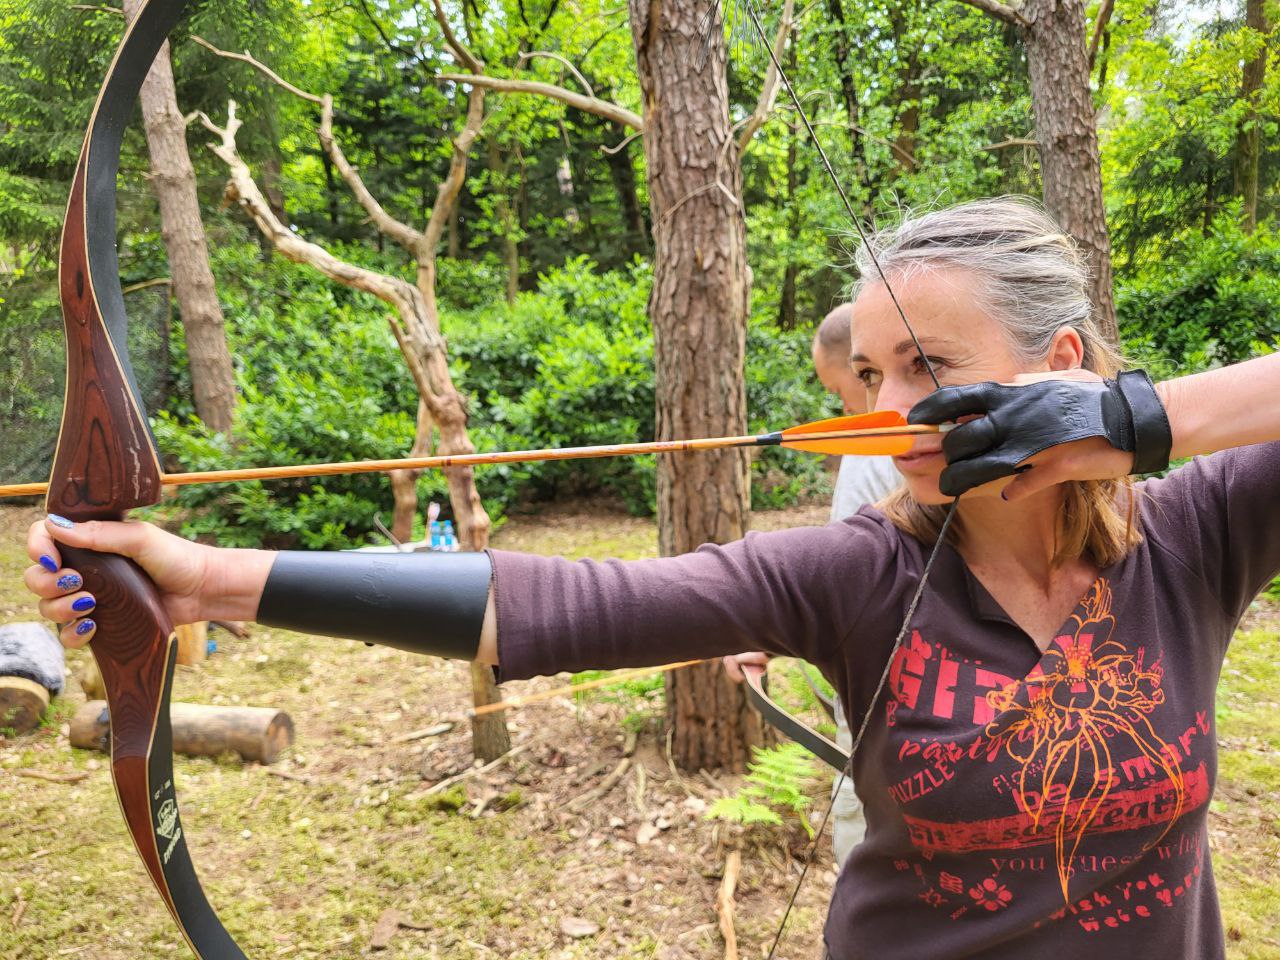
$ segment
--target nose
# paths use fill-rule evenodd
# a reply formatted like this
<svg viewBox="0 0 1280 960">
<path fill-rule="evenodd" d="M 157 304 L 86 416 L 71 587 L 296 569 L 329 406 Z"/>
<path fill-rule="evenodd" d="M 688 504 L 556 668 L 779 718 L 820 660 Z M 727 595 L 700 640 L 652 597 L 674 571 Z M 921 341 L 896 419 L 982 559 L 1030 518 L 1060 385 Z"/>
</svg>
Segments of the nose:
<svg viewBox="0 0 1280 960">
<path fill-rule="evenodd" d="M 919 391 L 900 380 L 886 378 L 881 384 L 876 398 L 875 411 L 894 410 L 905 418 L 907 414 L 914 405 L 922 396 Z"/>
</svg>

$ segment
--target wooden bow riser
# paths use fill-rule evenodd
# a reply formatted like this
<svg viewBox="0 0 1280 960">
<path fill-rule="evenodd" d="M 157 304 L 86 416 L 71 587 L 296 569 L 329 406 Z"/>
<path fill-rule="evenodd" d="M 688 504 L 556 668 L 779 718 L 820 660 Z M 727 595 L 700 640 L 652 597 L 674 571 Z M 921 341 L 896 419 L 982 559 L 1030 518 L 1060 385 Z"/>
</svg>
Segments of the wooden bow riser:
<svg viewBox="0 0 1280 960">
<path fill-rule="evenodd" d="M 151 0 L 128 30 L 100 92 L 72 185 L 60 251 L 59 282 L 67 344 L 67 383 L 63 417 L 46 500 L 48 510 L 77 521 L 121 519 L 130 508 L 157 503 L 163 489 L 160 462 L 131 373 L 125 342 L 126 319 L 115 246 L 115 184 L 122 136 L 134 110 L 139 88 L 165 38 L 186 5 L 184 0 Z M 192 950 L 202 960 L 246 960 L 205 899 L 191 861 L 175 795 L 169 703 L 177 650 L 173 627 L 150 580 L 135 563 L 123 557 L 62 546 L 63 565 L 78 571 L 97 602 L 92 616 L 98 626 L 90 646 L 103 679 L 111 717 L 111 769 L 117 795 L 130 835 L 149 875 Z"/>
</svg>

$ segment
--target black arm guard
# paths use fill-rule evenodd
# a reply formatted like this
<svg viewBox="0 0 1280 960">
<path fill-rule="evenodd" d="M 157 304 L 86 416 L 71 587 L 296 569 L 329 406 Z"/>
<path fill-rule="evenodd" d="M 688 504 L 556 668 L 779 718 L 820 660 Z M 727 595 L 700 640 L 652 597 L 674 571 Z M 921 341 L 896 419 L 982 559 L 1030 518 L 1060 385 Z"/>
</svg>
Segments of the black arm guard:
<svg viewBox="0 0 1280 960">
<path fill-rule="evenodd" d="M 256 620 L 262 624 L 306 633 L 363 640 L 416 653 L 474 661 L 478 650 L 490 586 L 492 566 L 486 553 L 433 554 L 429 553 L 281 552 L 276 557 L 263 592 Z"/>
</svg>

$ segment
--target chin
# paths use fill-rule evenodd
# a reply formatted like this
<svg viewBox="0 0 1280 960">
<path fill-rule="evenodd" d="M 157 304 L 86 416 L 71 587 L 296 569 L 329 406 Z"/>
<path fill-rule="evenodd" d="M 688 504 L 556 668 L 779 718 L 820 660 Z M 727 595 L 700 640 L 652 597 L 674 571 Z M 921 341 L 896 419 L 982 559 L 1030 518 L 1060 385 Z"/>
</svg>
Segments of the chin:
<svg viewBox="0 0 1280 960">
<path fill-rule="evenodd" d="M 923 505 L 944 505 L 950 502 L 951 498 L 942 493 L 939 488 L 939 476 L 918 476 L 904 475 L 904 483 L 908 492 L 914 500 Z"/>
</svg>

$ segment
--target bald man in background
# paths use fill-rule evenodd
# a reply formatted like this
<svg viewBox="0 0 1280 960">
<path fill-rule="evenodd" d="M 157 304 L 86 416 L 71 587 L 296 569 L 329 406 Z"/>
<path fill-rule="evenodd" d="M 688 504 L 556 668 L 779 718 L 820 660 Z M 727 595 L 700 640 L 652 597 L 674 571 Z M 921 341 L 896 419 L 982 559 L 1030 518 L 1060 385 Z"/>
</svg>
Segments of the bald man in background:
<svg viewBox="0 0 1280 960">
<path fill-rule="evenodd" d="M 812 355 L 818 378 L 826 390 L 840 399 L 845 414 L 867 413 L 866 390 L 850 367 L 852 304 L 843 304 L 830 311 L 818 327 L 812 345 Z M 894 489 L 902 479 L 889 456 L 843 456 L 841 460 L 835 484 L 830 522 L 838 522 L 856 513 L 863 505 L 875 503 Z M 848 854 L 864 837 L 866 828 L 861 803 L 857 798 L 852 780 L 837 778 L 832 812 L 834 856 L 838 865 L 843 866 Z M 727 674 L 736 681 L 744 679 L 739 665 L 744 662 L 767 663 L 768 657 L 765 653 L 745 653 L 723 658 Z M 843 706 L 837 697 L 835 704 L 837 743 L 846 751 L 851 748 L 852 737 Z"/>
</svg>

